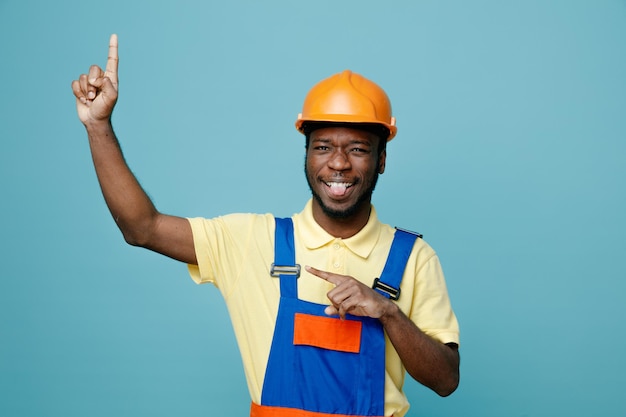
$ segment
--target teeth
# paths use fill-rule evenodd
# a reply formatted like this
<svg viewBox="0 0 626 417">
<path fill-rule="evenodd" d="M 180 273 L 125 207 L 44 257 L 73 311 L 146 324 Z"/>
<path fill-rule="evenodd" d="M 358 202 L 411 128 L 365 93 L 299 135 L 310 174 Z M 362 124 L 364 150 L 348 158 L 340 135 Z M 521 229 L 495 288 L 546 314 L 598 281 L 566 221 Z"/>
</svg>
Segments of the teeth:
<svg viewBox="0 0 626 417">
<path fill-rule="evenodd" d="M 326 184 L 332 188 L 334 187 L 338 187 L 347 188 L 349 187 L 353 184 L 349 183 L 329 182 Z"/>
</svg>

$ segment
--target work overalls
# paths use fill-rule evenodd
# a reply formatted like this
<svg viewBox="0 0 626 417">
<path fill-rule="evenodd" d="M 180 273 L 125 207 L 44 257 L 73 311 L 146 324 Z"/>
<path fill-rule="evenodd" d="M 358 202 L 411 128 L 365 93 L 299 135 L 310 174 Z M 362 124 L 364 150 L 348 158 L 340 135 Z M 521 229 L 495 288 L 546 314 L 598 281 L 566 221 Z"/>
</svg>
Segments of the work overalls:
<svg viewBox="0 0 626 417">
<path fill-rule="evenodd" d="M 385 341 L 383 328 L 378 319 L 348 315 L 344 320 L 324 314 L 325 305 L 299 300 L 297 294 L 297 281 L 301 266 L 296 264 L 292 220 L 276 218 L 275 261 L 270 272 L 280 279 L 280 301 L 274 334 L 262 391 L 261 405 L 252 403 L 251 417 L 360 417 L 384 417 L 385 352 Z M 416 239 L 419 235 L 397 229 L 386 263 L 380 278 L 375 280 L 374 288 L 386 297 L 397 299 L 400 294 L 400 284 L 406 263 Z"/>
</svg>

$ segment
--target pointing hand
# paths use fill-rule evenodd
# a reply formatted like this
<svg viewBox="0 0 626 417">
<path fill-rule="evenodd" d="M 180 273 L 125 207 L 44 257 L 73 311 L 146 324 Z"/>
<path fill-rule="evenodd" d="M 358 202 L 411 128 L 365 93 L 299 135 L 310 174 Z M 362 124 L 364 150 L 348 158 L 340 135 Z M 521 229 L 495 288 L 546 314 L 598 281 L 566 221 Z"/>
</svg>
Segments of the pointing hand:
<svg viewBox="0 0 626 417">
<path fill-rule="evenodd" d="M 375 318 L 380 318 L 387 313 L 390 306 L 393 302 L 378 293 L 374 290 L 350 276 L 336 274 L 324 271 L 309 266 L 305 266 L 306 270 L 310 273 L 335 285 L 336 287 L 330 291 L 327 295 L 331 303 L 324 312 L 328 315 L 338 315 L 343 319 L 347 313 L 358 316 L 365 316 Z"/>
<path fill-rule="evenodd" d="M 91 122 L 108 120 L 110 117 L 117 100 L 118 94 L 118 36 L 114 34 L 110 37 L 108 57 L 106 67 L 104 71 L 97 65 L 92 65 L 89 70 L 89 74 L 81 74 L 78 80 L 72 81 L 72 89 L 75 96 L 78 115 L 82 123 L 86 125 Z"/>
</svg>

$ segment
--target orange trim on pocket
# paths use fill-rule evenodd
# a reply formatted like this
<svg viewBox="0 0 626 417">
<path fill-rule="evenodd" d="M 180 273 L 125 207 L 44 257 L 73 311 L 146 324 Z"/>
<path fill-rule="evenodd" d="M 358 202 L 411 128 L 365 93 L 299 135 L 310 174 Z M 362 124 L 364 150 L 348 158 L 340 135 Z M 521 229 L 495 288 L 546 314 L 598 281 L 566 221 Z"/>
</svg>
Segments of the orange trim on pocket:
<svg viewBox="0 0 626 417">
<path fill-rule="evenodd" d="M 317 316 L 300 313 L 295 313 L 294 336 L 294 345 L 305 345 L 318 347 L 326 349 L 354 353 L 359 353 L 360 349 L 361 334 L 362 322 L 354 320 L 343 320 L 336 318 Z"/>
</svg>

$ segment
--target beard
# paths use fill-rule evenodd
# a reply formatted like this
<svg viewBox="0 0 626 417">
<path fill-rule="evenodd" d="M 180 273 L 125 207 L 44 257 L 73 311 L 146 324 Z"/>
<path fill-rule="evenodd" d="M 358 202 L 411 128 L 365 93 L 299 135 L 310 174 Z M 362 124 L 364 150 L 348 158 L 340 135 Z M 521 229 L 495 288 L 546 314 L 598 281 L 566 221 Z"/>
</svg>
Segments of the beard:
<svg viewBox="0 0 626 417">
<path fill-rule="evenodd" d="M 372 177 L 369 182 L 369 186 L 360 194 L 354 204 L 342 210 L 332 208 L 326 205 L 320 195 L 315 190 L 313 184 L 316 180 L 310 176 L 308 170 L 305 157 L 304 170 L 308 185 L 311 191 L 313 197 L 317 202 L 324 213 L 326 215 L 330 218 L 337 219 L 345 219 L 354 215 L 361 208 L 363 204 L 370 204 L 372 195 L 378 180 L 379 174 L 379 162 L 377 162 L 376 169 Z"/>
</svg>

